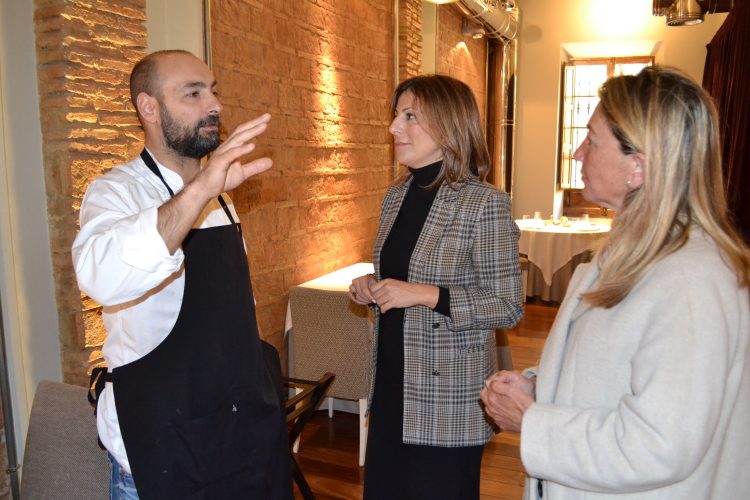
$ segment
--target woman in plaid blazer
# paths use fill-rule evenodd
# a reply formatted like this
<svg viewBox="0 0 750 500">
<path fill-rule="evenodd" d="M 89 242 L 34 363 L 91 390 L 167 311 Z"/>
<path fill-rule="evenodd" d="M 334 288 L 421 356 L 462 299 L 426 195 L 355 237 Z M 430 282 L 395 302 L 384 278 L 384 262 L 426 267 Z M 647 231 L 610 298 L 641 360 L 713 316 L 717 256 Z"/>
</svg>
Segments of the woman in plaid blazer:
<svg viewBox="0 0 750 500">
<path fill-rule="evenodd" d="M 493 434 L 480 406 L 479 395 L 485 379 L 496 367 L 494 328 L 511 328 L 523 316 L 517 241 L 520 232 L 511 217 L 509 197 L 483 181 L 490 165 L 476 101 L 468 86 L 448 76 L 428 75 L 405 80 L 395 91 L 391 105 L 394 118 L 390 128 L 398 161 L 410 169 L 385 195 L 374 251 L 375 274 L 354 279 L 349 293 L 353 302 L 372 305 L 376 311 L 376 346 L 374 350 L 369 432 L 364 486 L 366 499 L 409 498 L 478 499 L 482 448 Z"/>
</svg>

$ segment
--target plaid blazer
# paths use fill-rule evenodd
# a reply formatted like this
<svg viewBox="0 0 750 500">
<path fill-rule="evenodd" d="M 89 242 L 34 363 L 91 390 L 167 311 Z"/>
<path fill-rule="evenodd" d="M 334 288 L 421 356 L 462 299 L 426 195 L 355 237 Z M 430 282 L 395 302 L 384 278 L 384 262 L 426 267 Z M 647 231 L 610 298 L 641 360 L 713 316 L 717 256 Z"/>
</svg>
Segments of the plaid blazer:
<svg viewBox="0 0 750 500">
<path fill-rule="evenodd" d="M 472 178 L 451 188 L 445 183 L 440 187 L 417 242 L 409 264 L 409 281 L 446 287 L 450 292 L 450 318 L 423 306 L 406 308 L 404 322 L 404 394 L 403 443 L 448 447 L 483 445 L 494 434 L 480 405 L 479 395 L 486 377 L 497 369 L 494 329 L 513 327 L 523 315 L 518 248 L 519 230 L 511 216 L 509 197 L 492 186 Z M 374 246 L 373 259 L 376 277 L 380 279 L 380 254 L 410 184 L 411 180 L 403 184 L 390 187 L 383 200 L 380 224 Z M 371 381 L 375 378 L 379 315 L 376 307 L 376 322 Z"/>
</svg>

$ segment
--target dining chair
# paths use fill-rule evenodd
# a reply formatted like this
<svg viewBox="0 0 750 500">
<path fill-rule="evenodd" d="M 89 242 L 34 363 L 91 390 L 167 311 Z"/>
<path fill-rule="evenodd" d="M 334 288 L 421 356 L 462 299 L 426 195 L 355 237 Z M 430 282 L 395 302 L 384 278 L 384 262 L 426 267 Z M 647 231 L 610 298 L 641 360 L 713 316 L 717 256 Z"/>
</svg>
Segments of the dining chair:
<svg viewBox="0 0 750 500">
<path fill-rule="evenodd" d="M 367 420 L 365 416 L 370 387 L 373 340 L 373 319 L 368 307 L 351 302 L 345 291 L 316 289 L 302 286 L 295 286 L 290 289 L 290 306 L 292 319 L 293 351 L 293 373 L 296 378 L 314 379 L 321 373 L 332 372 L 337 375 L 327 395 L 331 398 L 357 401 L 359 409 L 359 466 L 364 465 L 367 435 Z M 329 417 L 333 416 L 332 403 L 329 399 Z"/>
<path fill-rule="evenodd" d="M 38 384 L 30 415 L 21 474 L 21 495 L 24 500 L 59 498 L 72 499 L 100 499 L 109 497 L 109 479 L 110 469 L 106 453 L 98 446 L 96 422 L 92 407 L 87 400 L 87 389 L 79 386 L 44 380 Z"/>
<path fill-rule="evenodd" d="M 310 380 L 286 377 L 282 379 L 286 388 L 297 392 L 286 401 L 287 423 L 289 427 L 289 446 L 292 468 L 292 475 L 302 495 L 305 500 L 314 500 L 314 496 L 293 450 L 294 444 L 300 436 L 306 424 L 311 418 L 320 405 L 331 384 L 334 380 L 335 374 L 328 372 L 316 380 Z"/>
</svg>

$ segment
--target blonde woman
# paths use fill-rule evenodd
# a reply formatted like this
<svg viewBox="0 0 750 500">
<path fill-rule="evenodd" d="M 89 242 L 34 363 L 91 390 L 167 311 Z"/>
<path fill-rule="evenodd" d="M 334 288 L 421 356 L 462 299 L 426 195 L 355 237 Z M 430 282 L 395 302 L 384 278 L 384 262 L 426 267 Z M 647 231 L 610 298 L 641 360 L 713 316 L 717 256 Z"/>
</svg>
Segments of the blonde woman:
<svg viewBox="0 0 750 500">
<path fill-rule="evenodd" d="M 712 101 L 700 87 L 674 68 L 650 67 L 635 76 L 610 78 L 600 90 L 601 100 L 588 125 L 589 134 L 574 155 L 583 165 L 584 197 L 618 211 L 608 241 L 592 263 L 577 268 L 544 349 L 539 366 L 523 373 L 499 372 L 489 379 L 482 394 L 487 412 L 502 429 L 521 431 L 521 457 L 529 477 L 526 483 L 527 498 L 572 499 L 705 499 L 750 498 L 750 477 L 745 469 L 750 457 L 750 364 L 747 341 L 750 336 L 750 254 L 727 219 L 722 179 L 718 124 Z"/>
<path fill-rule="evenodd" d="M 374 379 L 364 483 L 364 499 L 478 499 L 482 449 L 493 433 L 478 399 L 486 377 L 496 370 L 494 328 L 513 326 L 523 315 L 517 242 L 520 232 L 511 217 L 509 196 L 482 181 L 487 173 L 489 157 L 474 96 L 466 84 L 444 75 L 426 75 L 403 81 L 395 91 L 391 106 L 394 118 L 389 129 L 398 161 L 408 167 L 408 174 L 386 192 L 374 252 L 375 275 L 355 278 L 350 289 L 351 300 L 376 307 L 377 348 L 373 361 Z"/>
</svg>

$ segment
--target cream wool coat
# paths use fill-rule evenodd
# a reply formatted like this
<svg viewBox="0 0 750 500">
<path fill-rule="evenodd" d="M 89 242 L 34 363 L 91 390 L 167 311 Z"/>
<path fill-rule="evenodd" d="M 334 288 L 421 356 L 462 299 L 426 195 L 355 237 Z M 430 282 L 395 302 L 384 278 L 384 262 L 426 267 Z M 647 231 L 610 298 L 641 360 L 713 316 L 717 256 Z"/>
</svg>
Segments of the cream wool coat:
<svg viewBox="0 0 750 500">
<path fill-rule="evenodd" d="M 537 478 L 543 479 L 543 500 L 580 499 L 750 499 L 750 368 L 748 342 L 750 335 L 750 301 L 747 289 L 738 289 L 736 275 L 723 263 L 713 242 L 696 229 L 687 245 L 657 264 L 619 305 L 609 309 L 593 308 L 580 301 L 580 294 L 589 289 L 599 276 L 597 261 L 578 267 L 547 341 L 537 371 L 537 402 L 528 409 L 522 422 L 521 451 L 523 464 L 531 477 L 526 481 L 526 498 L 537 498 Z"/>
</svg>

